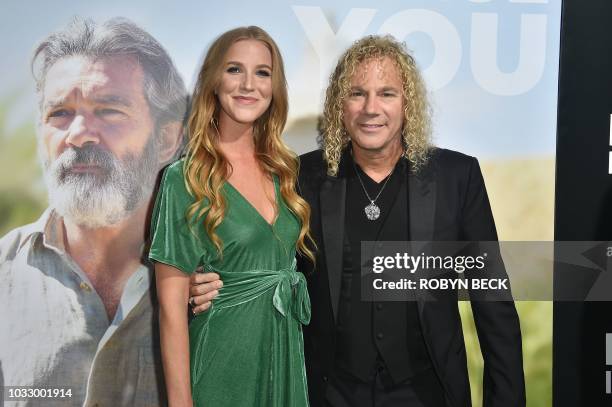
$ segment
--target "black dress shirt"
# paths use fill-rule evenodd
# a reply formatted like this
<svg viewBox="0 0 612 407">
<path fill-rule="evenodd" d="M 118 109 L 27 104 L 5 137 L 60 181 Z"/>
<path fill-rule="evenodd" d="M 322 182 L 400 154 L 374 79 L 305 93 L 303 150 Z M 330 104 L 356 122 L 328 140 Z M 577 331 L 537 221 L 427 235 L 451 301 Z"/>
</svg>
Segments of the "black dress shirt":
<svg viewBox="0 0 612 407">
<path fill-rule="evenodd" d="M 365 382 L 371 382 L 376 374 L 383 374 L 382 380 L 390 385 L 402 382 L 412 377 L 418 372 L 431 367 L 421 332 L 415 302 L 373 302 L 362 299 L 361 292 L 361 241 L 404 241 L 409 239 L 407 186 L 405 160 L 401 158 L 390 176 L 377 183 L 365 174 L 357 165 L 353 166 L 352 158 L 346 167 L 347 183 L 346 217 L 343 250 L 343 265 L 337 331 L 336 367 Z M 381 210 L 380 217 L 375 220 L 367 219 L 364 209 L 370 202 L 362 188 L 373 198 L 381 191 L 375 203 Z M 355 171 L 358 171 L 362 186 Z"/>
</svg>

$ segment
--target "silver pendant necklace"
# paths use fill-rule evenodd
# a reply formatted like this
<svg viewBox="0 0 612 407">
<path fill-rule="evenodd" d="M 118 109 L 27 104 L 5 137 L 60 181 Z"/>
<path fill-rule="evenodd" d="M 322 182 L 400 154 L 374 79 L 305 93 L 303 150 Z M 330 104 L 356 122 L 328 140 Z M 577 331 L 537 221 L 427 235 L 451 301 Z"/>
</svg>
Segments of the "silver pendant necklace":
<svg viewBox="0 0 612 407">
<path fill-rule="evenodd" d="M 360 176 L 353 158 L 353 164 L 356 174 L 364 192 L 367 198 L 371 202 L 364 209 L 367 219 L 372 221 L 377 220 L 380 216 L 381 211 L 379 207 L 375 203 L 379 197 L 386 186 L 394 171 L 395 166 L 388 175 L 383 185 L 374 199 L 372 199 L 368 193 Z"/>
</svg>

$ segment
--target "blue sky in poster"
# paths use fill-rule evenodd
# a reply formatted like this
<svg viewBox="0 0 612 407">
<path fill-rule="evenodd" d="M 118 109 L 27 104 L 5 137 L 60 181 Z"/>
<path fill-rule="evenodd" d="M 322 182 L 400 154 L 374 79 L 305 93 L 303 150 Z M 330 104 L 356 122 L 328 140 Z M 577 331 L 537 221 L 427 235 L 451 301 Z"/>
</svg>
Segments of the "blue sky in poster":
<svg viewBox="0 0 612 407">
<path fill-rule="evenodd" d="M 206 47 L 216 35 L 235 26 L 255 24 L 264 28 L 277 40 L 285 58 L 291 97 L 290 122 L 303 117 L 311 117 L 319 112 L 324 80 L 338 52 L 359 36 L 372 33 L 391 32 L 405 41 L 414 52 L 430 86 L 434 111 L 436 144 L 459 150 L 483 159 L 555 155 L 555 137 L 560 17 L 561 2 L 557 0 L 490 0 L 312 1 L 182 1 L 176 2 L 141 0 L 126 2 L 112 1 L 96 2 L 56 1 L 38 3 L 8 0 L 0 5 L 0 36 L 6 40 L 0 45 L 0 101 L 11 94 L 17 101 L 11 108 L 9 127 L 34 117 L 35 99 L 29 68 L 29 57 L 36 42 L 77 15 L 103 20 L 115 16 L 130 18 L 154 35 L 169 51 L 190 88 Z M 290 145 L 302 152 L 314 148 L 314 136 L 289 138 Z"/>
</svg>

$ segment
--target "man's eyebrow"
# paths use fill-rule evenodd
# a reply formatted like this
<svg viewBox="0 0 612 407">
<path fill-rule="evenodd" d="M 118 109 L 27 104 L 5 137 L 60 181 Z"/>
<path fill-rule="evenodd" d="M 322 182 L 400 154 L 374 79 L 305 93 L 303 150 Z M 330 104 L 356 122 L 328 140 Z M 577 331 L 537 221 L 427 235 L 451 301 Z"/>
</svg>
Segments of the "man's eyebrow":
<svg viewBox="0 0 612 407">
<path fill-rule="evenodd" d="M 64 98 L 57 98 L 59 99 L 49 100 L 43 104 L 43 111 L 48 111 L 65 104 L 66 99 Z"/>
<path fill-rule="evenodd" d="M 400 90 L 400 88 L 393 86 L 385 86 L 381 88 L 378 90 L 384 92 L 389 91 L 394 91 L 399 92 Z"/>
<path fill-rule="evenodd" d="M 128 108 L 132 106 L 132 103 L 127 99 L 119 95 L 109 95 L 103 95 L 95 96 L 91 99 L 96 103 L 108 105 L 119 105 Z"/>
<path fill-rule="evenodd" d="M 401 88 L 400 88 L 393 86 L 388 85 L 375 89 L 378 91 L 401 91 Z M 354 85 L 349 88 L 352 90 L 364 90 L 363 86 L 359 85 Z"/>
<path fill-rule="evenodd" d="M 119 105 L 128 108 L 132 106 L 132 103 L 127 99 L 119 95 L 100 95 L 92 98 L 95 103 L 109 105 Z M 43 110 L 46 111 L 54 109 L 65 104 L 66 104 L 66 98 L 57 98 L 59 99 L 50 100 L 44 103 Z"/>
</svg>

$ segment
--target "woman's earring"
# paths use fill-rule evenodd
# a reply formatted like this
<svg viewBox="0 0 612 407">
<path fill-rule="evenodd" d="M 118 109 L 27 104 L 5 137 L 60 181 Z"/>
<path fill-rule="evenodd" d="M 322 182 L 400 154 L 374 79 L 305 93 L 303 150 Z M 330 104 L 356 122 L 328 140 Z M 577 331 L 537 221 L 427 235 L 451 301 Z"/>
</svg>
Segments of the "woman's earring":
<svg viewBox="0 0 612 407">
<path fill-rule="evenodd" d="M 210 123 L 213 128 L 218 132 L 217 120 L 213 117 L 210 119 Z"/>
</svg>

